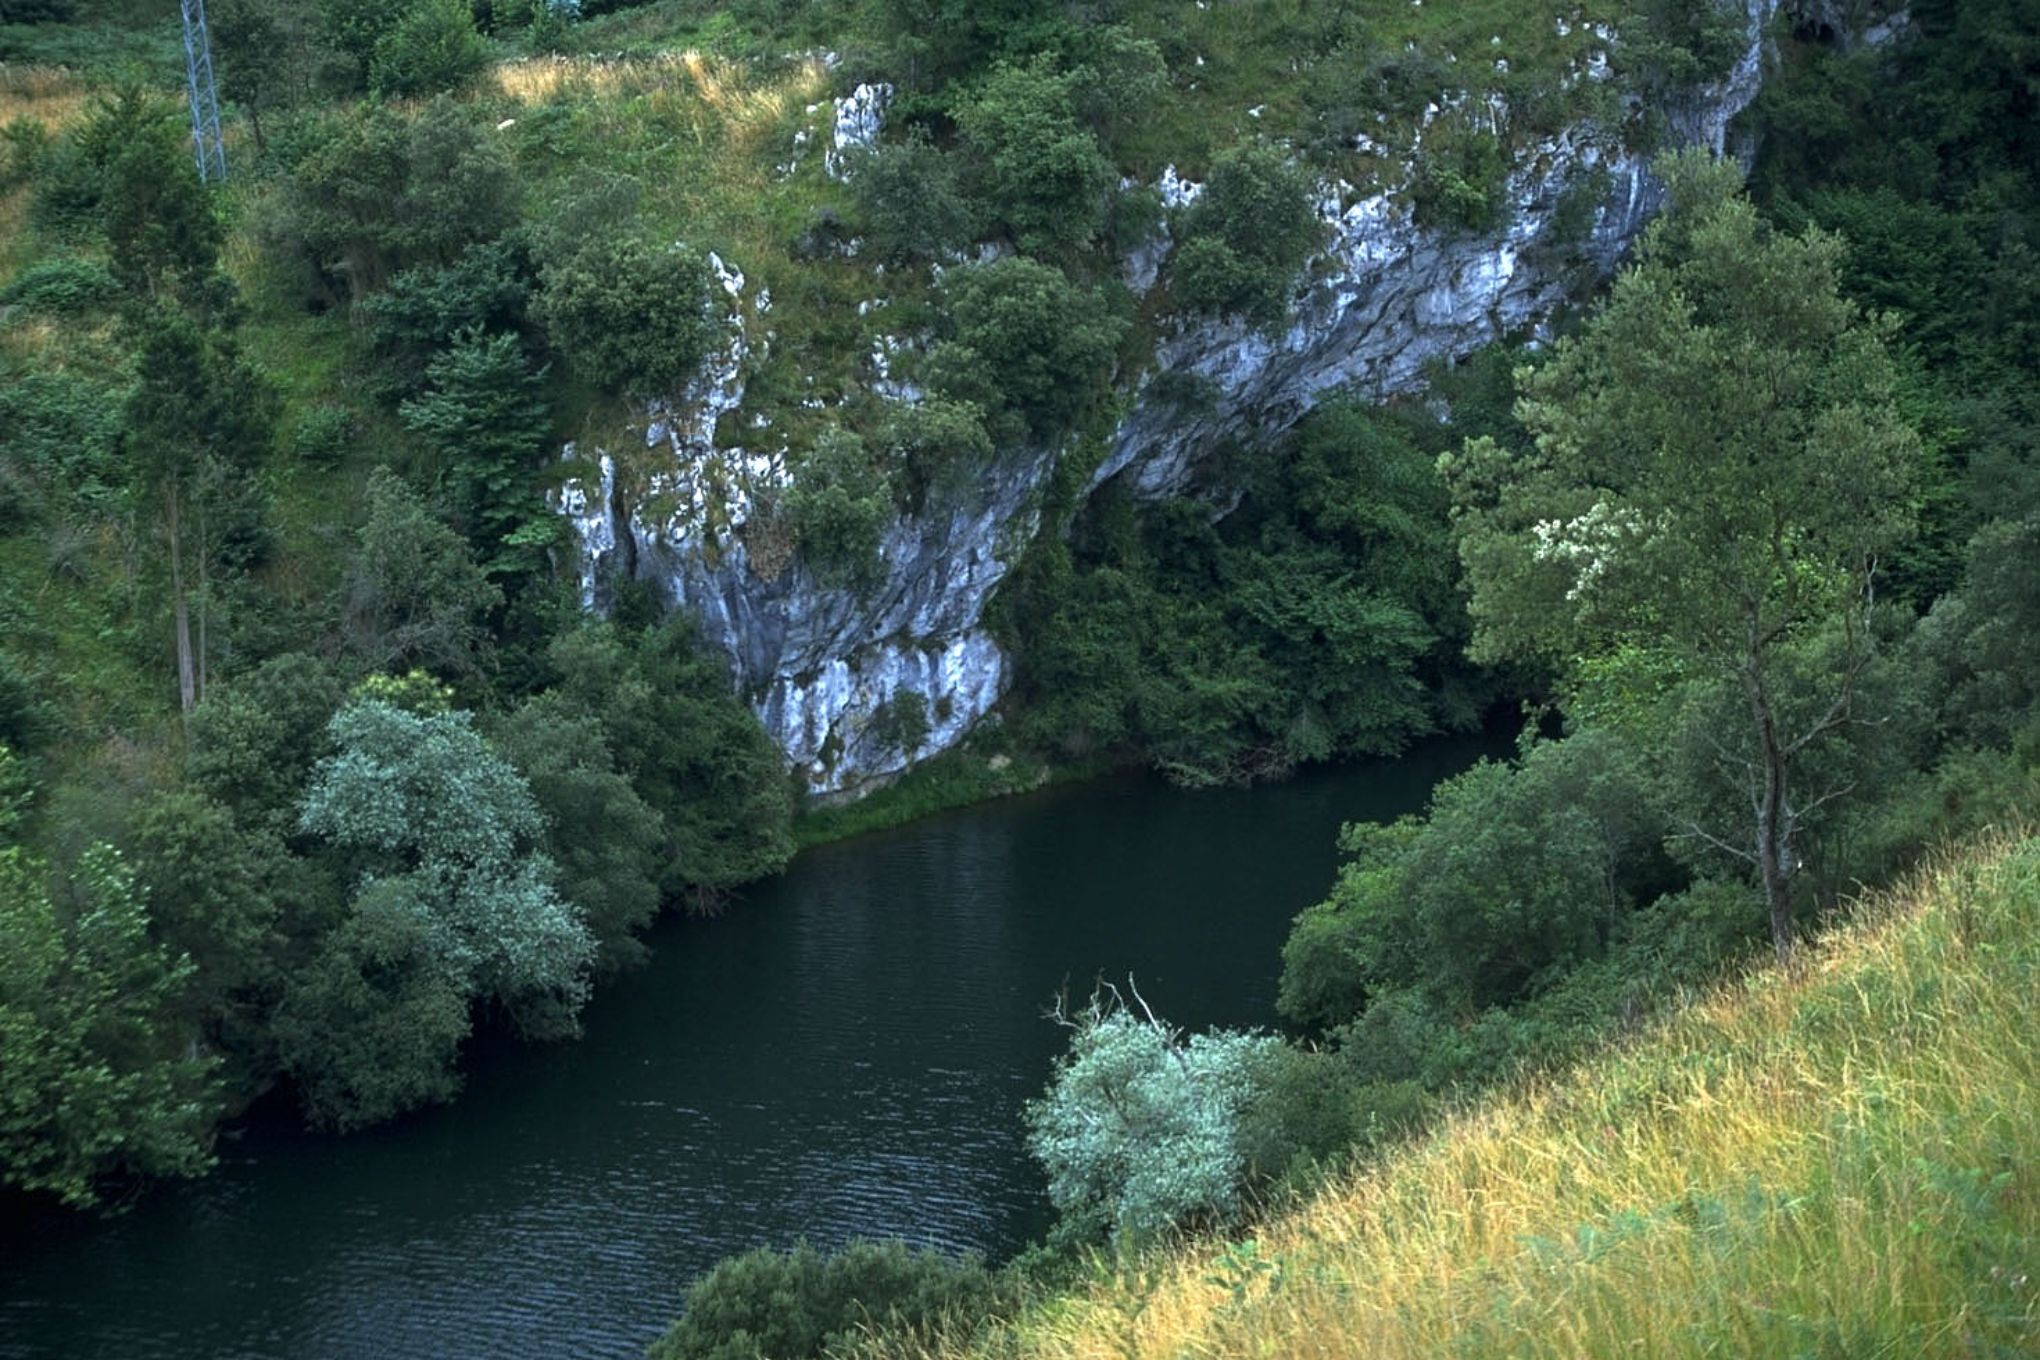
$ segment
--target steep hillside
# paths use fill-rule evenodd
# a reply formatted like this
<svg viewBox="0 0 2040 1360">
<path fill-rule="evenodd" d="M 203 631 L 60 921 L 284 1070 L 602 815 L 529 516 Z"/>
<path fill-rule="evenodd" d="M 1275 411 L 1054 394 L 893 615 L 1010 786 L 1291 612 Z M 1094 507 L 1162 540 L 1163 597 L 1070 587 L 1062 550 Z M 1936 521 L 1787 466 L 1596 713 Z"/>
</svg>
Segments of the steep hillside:
<svg viewBox="0 0 2040 1360">
<path fill-rule="evenodd" d="M 2040 840 L 2003 838 L 1938 860 L 1783 973 L 1765 969 L 1695 1001 L 1643 1042 L 1466 1113 L 1423 1140 L 1340 1183 L 1245 1241 L 1192 1247 L 1074 1295 L 1045 1302 L 980 1347 L 917 1354 L 1067 1357 L 1906 1356 L 2030 1355 L 2040 1334 L 2040 990 Z"/>
</svg>

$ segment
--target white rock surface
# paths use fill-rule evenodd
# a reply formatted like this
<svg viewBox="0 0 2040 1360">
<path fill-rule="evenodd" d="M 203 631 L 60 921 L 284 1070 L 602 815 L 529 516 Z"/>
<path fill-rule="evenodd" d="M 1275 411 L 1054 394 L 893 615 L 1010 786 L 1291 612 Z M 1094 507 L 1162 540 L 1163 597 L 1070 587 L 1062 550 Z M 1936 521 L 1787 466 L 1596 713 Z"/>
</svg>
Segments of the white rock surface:
<svg viewBox="0 0 2040 1360">
<path fill-rule="evenodd" d="M 595 487 L 570 484 L 556 500 L 578 535 L 583 603 L 602 609 L 608 581 L 625 572 L 654 583 L 731 661 L 734 682 L 815 792 L 857 793 L 958 742 L 996 705 L 1010 676 L 1007 660 L 981 622 L 987 601 L 1039 527 L 1039 491 L 1055 459 L 1047 449 L 1007 449 L 971 490 L 894 520 L 883 535 L 881 580 L 864 593 L 822 586 L 797 559 L 761 575 L 743 531 L 762 502 L 790 479 L 785 452 L 715 447 L 720 423 L 739 406 L 762 306 L 744 307 L 742 275 L 724 267 L 724 285 L 738 301 L 729 342 L 686 394 L 647 413 L 646 440 L 671 460 L 633 481 L 605 453 Z M 1327 239 L 1278 334 L 1231 321 L 1197 322 L 1161 342 L 1157 368 L 1200 376 L 1214 399 L 1192 411 L 1135 393 L 1092 485 L 1121 476 L 1145 499 L 1192 492 L 1205 456 L 1227 437 L 1280 432 L 1341 388 L 1383 395 L 1417 388 L 1431 359 L 1462 355 L 1508 332 L 1537 332 L 1565 294 L 1553 231 L 1561 200 L 1585 183 L 1605 189 L 1574 255 L 1599 272 L 1610 270 L 1661 200 L 1662 190 L 1616 133 L 1582 125 L 1529 149 L 1508 181 L 1509 212 L 1502 228 L 1484 235 L 1420 230 L 1397 194 L 1327 185 L 1320 208 Z M 1727 123 L 1756 96 L 1773 0 L 1748 0 L 1749 49 L 1728 78 L 1665 111 L 1676 140 L 1725 150 Z M 844 151 L 875 138 L 890 90 L 863 85 L 836 106 L 831 172 Z M 932 730 L 916 752 L 888 748 L 871 725 L 888 704 L 909 693 L 924 701 Z M 892 374 L 900 340 L 880 336 L 869 359 L 875 379 L 894 400 L 916 396 Z M 1170 168 L 1157 186 L 1171 208 L 1192 204 L 1202 189 Z M 1463 91 L 1426 114 L 1505 119 L 1506 106 L 1468 108 Z M 1129 278 L 1152 284 L 1166 238 L 1129 266 Z"/>
</svg>

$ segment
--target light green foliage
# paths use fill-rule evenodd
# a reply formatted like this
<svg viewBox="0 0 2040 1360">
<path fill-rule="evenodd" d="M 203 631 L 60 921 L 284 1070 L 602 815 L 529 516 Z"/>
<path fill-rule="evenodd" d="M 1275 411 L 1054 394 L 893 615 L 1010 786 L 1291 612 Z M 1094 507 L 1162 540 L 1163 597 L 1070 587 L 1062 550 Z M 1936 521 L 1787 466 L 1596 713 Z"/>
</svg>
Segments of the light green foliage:
<svg viewBox="0 0 2040 1360">
<path fill-rule="evenodd" d="M 506 543 L 517 531 L 543 516 L 546 526 L 553 522 L 535 488 L 533 472 L 550 427 L 549 411 L 541 391 L 543 372 L 532 372 L 517 335 L 468 329 L 454 334 L 449 346 L 426 365 L 424 392 L 400 406 L 401 420 L 429 448 L 462 527 L 494 573 L 527 574 L 541 565 L 535 552 Z"/>
<path fill-rule="evenodd" d="M 1611 737 L 1587 732 L 1565 741 L 1534 746 L 1517 766 L 1486 763 L 1437 787 L 1426 817 L 1384 826 L 1350 826 L 1340 839 L 1347 861 L 1328 901 L 1302 914 L 1286 947 L 1279 1005 L 1287 1018 L 1325 1030 L 1354 1018 L 1375 991 L 1417 989 L 1453 1014 L 1506 1005 L 1540 991 L 1581 963 L 1600 957 L 1624 931 L 1630 912 L 1669 884 L 1658 847 L 1668 828 L 1638 761 Z"/>
<path fill-rule="evenodd" d="M 1023 250 L 1036 253 L 1086 245 L 1101 231 L 1115 175 L 1095 135 L 1077 120 L 1078 78 L 1040 59 L 1025 65 L 1000 65 L 954 111 L 965 144 L 977 158 L 976 193 L 997 225 Z"/>
<path fill-rule="evenodd" d="M 1013 257 L 951 271 L 944 283 L 954 335 L 933 347 L 929 360 L 935 383 L 950 398 L 982 404 L 995 437 L 1023 431 L 1038 439 L 1050 439 L 1067 428 L 1091 401 L 1109 375 L 1112 358 L 1128 324 L 1101 292 L 1072 283 L 1058 270 L 1029 259 Z"/>
<path fill-rule="evenodd" d="M 874 582 L 883 570 L 878 555 L 882 533 L 892 514 L 892 497 L 884 474 L 873 463 L 860 437 L 838 427 L 824 431 L 794 470 L 792 485 L 784 492 L 782 506 L 798 537 L 802 556 L 818 582 L 830 587 L 857 588 Z"/>
<path fill-rule="evenodd" d="M 11 826 L 0 830 L 0 1177 L 19 1189 L 50 1193 L 80 1208 L 97 1204 L 103 1178 L 115 1175 L 197 1175 L 210 1167 L 207 1125 L 213 1062 L 189 1054 L 170 1018 L 193 969 L 189 961 L 150 941 L 145 897 L 119 853 L 101 844 L 88 850 L 72 872 L 53 883 L 50 869 L 17 845 Z"/>
<path fill-rule="evenodd" d="M 1075 1021 L 1069 1051 L 1059 1059 L 1047 1096 L 1028 1105 L 1028 1147 L 1047 1172 L 1050 1196 L 1068 1223 L 1109 1229 L 1143 1241 L 1176 1227 L 1219 1225 L 1238 1214 L 1245 1167 L 1240 1123 L 1281 1043 L 1273 1037 L 1224 1030 L 1184 1037 L 1166 1025 L 1118 1006 L 1095 1002 Z"/>
<path fill-rule="evenodd" d="M 652 920 L 660 904 L 658 881 L 666 832 L 661 820 L 617 769 L 600 723 L 591 716 L 575 713 L 557 695 L 547 694 L 527 702 L 494 727 L 491 742 L 522 774 L 544 819 L 548 852 L 558 867 L 558 891 L 579 913 L 597 944 L 596 967 L 606 971 L 641 961 L 645 952 L 634 935 Z"/>
<path fill-rule="evenodd" d="M 392 27 L 376 39 L 369 63 L 369 86 L 378 95 L 405 97 L 435 94 L 458 88 L 474 78 L 488 61 L 487 47 L 475 29 L 472 12 L 465 0 L 414 0 Z"/>
<path fill-rule="evenodd" d="M 376 469 L 367 486 L 368 515 L 347 568 L 340 601 L 341 623 L 351 653 L 369 670 L 420 665 L 454 677 L 477 669 L 490 641 L 482 616 L 501 603 L 501 593 L 472 559 L 461 537 L 433 516 L 413 491 L 387 469 Z"/>
<path fill-rule="evenodd" d="M 688 1287 L 684 1313 L 648 1351 L 649 1360 L 813 1360 L 842 1353 L 872 1326 L 904 1330 L 943 1324 L 967 1326 L 1011 1305 L 1010 1291 L 974 1257 L 955 1260 L 931 1250 L 910 1248 L 898 1242 L 855 1241 L 826 1257 L 804 1244 L 785 1252 L 762 1248 L 725 1259 Z"/>
<path fill-rule="evenodd" d="M 1305 174 L 1272 147 L 1247 142 L 1222 153 L 1213 163 L 1205 192 L 1188 213 L 1183 242 L 1175 261 L 1175 291 L 1182 302 L 1197 310 L 1242 313 L 1264 323 L 1280 318 L 1296 274 L 1322 235 Z"/>
<path fill-rule="evenodd" d="M 1521 417 L 1539 438 L 1529 457 L 1478 440 L 1444 463 L 1454 494 L 1478 658 L 1605 656 L 1632 644 L 1680 658 L 1740 692 L 1752 733 L 1737 755 L 1760 794 L 1750 820 L 1708 829 L 1756 865 L 1766 887 L 1778 949 L 1791 947 L 1795 824 L 1825 794 L 1792 787 L 1804 754 L 1843 727 L 1875 637 L 1866 616 L 1880 558 L 1910 530 L 1920 442 L 1896 404 L 1896 374 L 1881 329 L 1838 293 L 1839 241 L 1816 233 L 1794 238 L 1769 231 L 1737 189 L 1734 171 L 1690 156 L 1665 162 L 1674 201 L 1583 336 L 1560 344 L 1549 364 L 1525 377 Z M 1815 636 L 1832 634 L 1844 641 L 1819 703 L 1788 714 L 1779 655 Z"/>
<path fill-rule="evenodd" d="M 325 942 L 308 991 L 292 987 L 278 1020 L 285 1064 L 299 1080 L 311 1115 L 343 1126 L 374 1121 L 449 1089 L 454 1030 L 444 994 L 501 1005 L 527 1033 L 570 1034 L 585 996 L 596 945 L 579 913 L 554 892 L 555 865 L 535 849 L 546 828 L 524 779 L 476 733 L 464 711 L 418 715 L 372 699 L 355 701 L 335 715 L 328 729 L 337 753 L 319 762 L 303 800 L 299 829 L 323 841 L 353 886 L 349 923 Z M 404 1042 L 400 1089 L 379 1094 L 384 1077 L 361 1064 L 394 1062 L 385 1016 L 353 1006 L 384 988 L 392 976 L 399 980 L 400 1004 L 433 1016 L 417 1043 Z"/>
<path fill-rule="evenodd" d="M 603 236 L 543 269 L 543 285 L 533 309 L 577 373 L 602 390 L 643 397 L 676 395 L 705 359 L 721 328 L 722 310 L 706 260 L 699 252 L 680 246 L 656 247 L 629 236 Z"/>
</svg>

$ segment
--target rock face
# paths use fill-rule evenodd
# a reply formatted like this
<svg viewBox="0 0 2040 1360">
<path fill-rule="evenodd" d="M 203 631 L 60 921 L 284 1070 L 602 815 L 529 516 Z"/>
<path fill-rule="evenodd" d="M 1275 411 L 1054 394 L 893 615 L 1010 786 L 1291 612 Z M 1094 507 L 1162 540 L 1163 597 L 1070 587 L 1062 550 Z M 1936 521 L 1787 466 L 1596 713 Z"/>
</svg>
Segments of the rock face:
<svg viewBox="0 0 2040 1360">
<path fill-rule="evenodd" d="M 599 610 L 618 572 L 653 583 L 730 657 L 738 687 L 816 793 L 849 797 L 958 742 L 1002 697 L 1009 663 L 981 621 L 992 593 L 1037 530 L 1039 491 L 1054 461 L 1052 450 L 1007 450 L 966 500 L 938 501 L 887 526 L 879 582 L 862 592 L 821 586 L 798 560 L 757 551 L 744 532 L 756 494 L 786 482 L 784 449 L 761 453 L 716 446 L 716 423 L 742 401 L 742 374 L 770 298 L 744 298 L 742 275 L 722 270 L 736 308 L 730 347 L 681 399 L 652 412 L 646 430 L 656 469 L 633 481 L 605 453 L 594 485 L 569 484 L 558 503 L 579 534 L 583 604 Z M 1506 221 L 1490 234 L 1448 233 L 1419 228 L 1397 196 L 1326 185 L 1320 206 L 1327 236 L 1278 335 L 1233 322 L 1196 323 L 1161 341 L 1152 370 L 1135 389 L 1092 486 L 1120 476 L 1143 498 L 1179 496 L 1193 485 L 1203 457 L 1227 436 L 1279 432 L 1337 390 L 1381 396 L 1418 387 L 1428 364 L 1539 325 L 1586 272 L 1608 273 L 1661 200 L 1661 189 L 1615 131 L 1578 125 L 1529 149 L 1509 179 Z M 1757 94 L 1774 0 L 1746 0 L 1749 43 L 1732 73 L 1665 110 L 1674 141 L 1726 151 L 1727 125 Z M 864 86 L 836 107 L 836 148 L 870 142 L 887 92 Z M 1191 375 L 1205 397 L 1191 405 L 1148 396 L 1148 379 L 1162 371 Z M 1451 105 L 1425 116 L 1470 116 L 1504 125 L 1505 107 Z M 1151 283 L 1163 242 L 1129 265 L 1132 277 Z M 1199 190 L 1169 172 L 1163 188 L 1185 202 Z M 1362 149 L 1394 159 L 1397 152 L 1370 140 Z"/>
</svg>

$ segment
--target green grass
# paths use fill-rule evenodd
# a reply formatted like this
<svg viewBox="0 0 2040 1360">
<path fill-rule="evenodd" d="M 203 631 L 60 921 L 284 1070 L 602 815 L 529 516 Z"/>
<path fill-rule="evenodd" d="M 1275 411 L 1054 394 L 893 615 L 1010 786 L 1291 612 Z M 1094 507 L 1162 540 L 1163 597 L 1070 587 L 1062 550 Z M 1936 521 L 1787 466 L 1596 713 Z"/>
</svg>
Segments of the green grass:
<svg viewBox="0 0 2040 1360">
<path fill-rule="evenodd" d="M 902 825 L 931 814 L 1097 776 L 1110 767 L 1094 763 L 1054 765 L 1033 756 L 1011 756 L 975 743 L 945 752 L 918 765 L 897 780 L 853 802 L 813 806 L 798 817 L 793 828 L 797 847 L 806 848 Z"/>
<path fill-rule="evenodd" d="M 1369 1360 L 1506 1357 L 2008 1357 L 2040 1351 L 2040 927 L 2040 839 L 2005 836 L 1937 860 L 1901 887 L 1860 904 L 1857 922 L 1808 947 L 1789 970 L 1762 969 L 1692 1003 L 1638 1042 L 1468 1111 L 1379 1164 L 1360 1167 L 1242 1243 L 1189 1242 L 1134 1271 L 1102 1271 L 1090 1288 L 1041 1300 L 999 1335 L 961 1346 L 897 1345 L 888 1353 L 921 1357 L 1365 1357 Z"/>
</svg>

